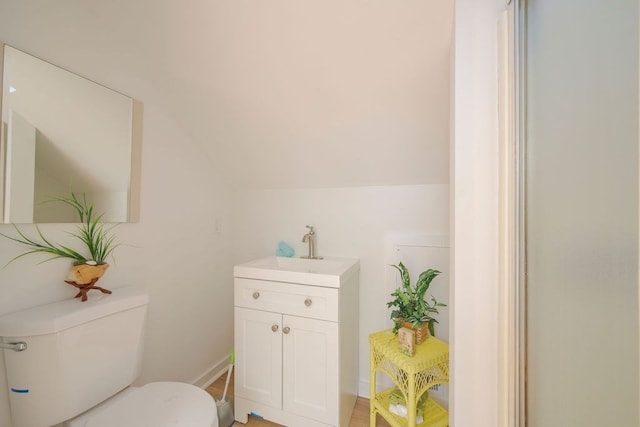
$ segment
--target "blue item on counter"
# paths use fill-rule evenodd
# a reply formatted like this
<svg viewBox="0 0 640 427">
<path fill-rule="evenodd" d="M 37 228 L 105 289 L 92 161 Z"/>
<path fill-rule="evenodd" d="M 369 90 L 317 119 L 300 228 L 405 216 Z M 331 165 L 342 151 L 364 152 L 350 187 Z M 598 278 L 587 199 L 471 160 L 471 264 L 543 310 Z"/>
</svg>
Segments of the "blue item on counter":
<svg viewBox="0 0 640 427">
<path fill-rule="evenodd" d="M 287 257 L 293 257 L 295 252 L 293 248 L 284 242 L 280 241 L 276 252 L 276 256 Z"/>
</svg>

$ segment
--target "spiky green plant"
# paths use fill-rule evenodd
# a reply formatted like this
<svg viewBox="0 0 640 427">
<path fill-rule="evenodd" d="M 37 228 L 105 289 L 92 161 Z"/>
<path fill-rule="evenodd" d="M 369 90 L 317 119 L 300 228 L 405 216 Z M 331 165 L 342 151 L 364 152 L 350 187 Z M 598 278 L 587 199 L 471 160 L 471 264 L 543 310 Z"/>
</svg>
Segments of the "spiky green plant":
<svg viewBox="0 0 640 427">
<path fill-rule="evenodd" d="M 424 323 L 428 323 L 428 328 L 431 335 L 435 337 L 435 323 L 440 323 L 435 319 L 434 315 L 439 314 L 438 307 L 446 307 L 446 304 L 439 302 L 431 295 L 431 302 L 424 299 L 425 295 L 433 279 L 442 273 L 438 270 L 430 269 L 422 272 L 416 282 L 415 287 L 411 287 L 410 275 L 408 270 L 402 262 L 397 265 L 391 265 L 399 271 L 401 278 L 401 286 L 394 291 L 391 295 L 395 298 L 387 303 L 388 308 L 394 307 L 390 316 L 394 323 L 393 331 L 395 334 L 404 322 L 411 322 L 414 329 Z"/>
<path fill-rule="evenodd" d="M 11 259 L 8 264 L 24 256 L 35 253 L 43 253 L 52 255 L 43 262 L 59 258 L 71 258 L 76 265 L 91 262 L 99 265 L 105 264 L 107 259 L 118 246 L 115 242 L 115 237 L 111 231 L 111 227 L 107 229 L 101 221 L 103 214 L 95 216 L 93 205 L 87 202 L 85 194 L 80 198 L 72 192 L 70 197 L 55 197 L 50 200 L 64 203 L 74 208 L 79 217 L 80 223 L 76 232 L 68 233 L 82 241 L 88 252 L 87 256 L 67 246 L 53 242 L 46 238 L 38 226 L 36 228 L 39 239 L 32 238 L 25 234 L 17 225 L 13 224 L 19 238 L 2 233 L 0 235 L 14 241 L 33 248 Z"/>
</svg>

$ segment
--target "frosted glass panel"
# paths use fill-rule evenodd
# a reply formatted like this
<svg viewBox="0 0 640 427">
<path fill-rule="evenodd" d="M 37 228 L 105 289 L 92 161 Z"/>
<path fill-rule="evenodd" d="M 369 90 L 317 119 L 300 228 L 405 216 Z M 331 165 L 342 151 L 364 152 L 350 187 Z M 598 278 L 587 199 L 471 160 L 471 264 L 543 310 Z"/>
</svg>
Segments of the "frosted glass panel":
<svg viewBox="0 0 640 427">
<path fill-rule="evenodd" d="M 528 2 L 527 20 L 526 155 L 527 346 L 527 418 L 529 427 L 639 427 L 638 363 L 638 2 L 627 0 L 588 2 L 580 0 L 533 0 Z"/>
</svg>

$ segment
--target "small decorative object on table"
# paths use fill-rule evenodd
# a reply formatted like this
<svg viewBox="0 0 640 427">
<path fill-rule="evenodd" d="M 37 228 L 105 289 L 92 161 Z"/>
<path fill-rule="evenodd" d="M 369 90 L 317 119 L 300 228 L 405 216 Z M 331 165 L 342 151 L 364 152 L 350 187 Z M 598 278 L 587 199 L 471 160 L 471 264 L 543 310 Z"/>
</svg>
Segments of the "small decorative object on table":
<svg viewBox="0 0 640 427">
<path fill-rule="evenodd" d="M 405 397 L 401 390 L 397 387 L 395 387 L 388 396 L 389 402 L 389 412 L 404 418 L 408 418 L 407 405 Z M 428 390 L 422 394 L 417 403 L 416 416 L 416 424 L 422 424 L 424 420 L 423 413 L 423 408 L 429 396 Z"/>
<path fill-rule="evenodd" d="M 415 354 L 415 333 L 412 329 L 404 327 L 400 327 L 398 331 L 398 338 L 400 351 L 404 354 L 411 357 Z"/>
<path fill-rule="evenodd" d="M 111 291 L 95 285 L 96 283 L 104 274 L 109 265 L 108 263 L 97 264 L 95 261 L 87 261 L 85 264 L 73 265 L 65 283 L 69 284 L 79 289 L 79 291 L 75 298 L 81 297 L 81 301 L 86 301 L 88 297 L 87 292 L 92 289 L 100 290 L 103 293 L 110 294 L 113 292 Z"/>
<path fill-rule="evenodd" d="M 1 236 L 28 246 L 32 249 L 13 258 L 7 264 L 23 256 L 34 253 L 45 253 L 52 256 L 48 259 L 67 258 L 74 260 L 69 276 L 65 282 L 77 288 L 79 292 L 75 297 L 81 297 L 82 302 L 87 300 L 87 292 L 91 289 L 97 289 L 104 293 L 111 294 L 109 290 L 94 285 L 110 265 L 105 262 L 117 246 L 114 241 L 115 236 L 111 234 L 110 229 L 105 229 L 104 224 L 100 222 L 103 214 L 94 217 L 93 205 L 88 203 L 85 196 L 79 198 L 72 192 L 70 197 L 58 197 L 51 200 L 64 203 L 74 208 L 78 214 L 80 223 L 76 232 L 70 234 L 80 240 L 84 245 L 89 253 L 88 257 L 75 250 L 64 245 L 52 242 L 45 237 L 37 225 L 35 226 L 40 239 L 35 239 L 28 236 L 14 224 L 19 237 L 13 237 L 0 232 Z"/>
<path fill-rule="evenodd" d="M 411 287 L 409 271 L 403 263 L 400 261 L 398 265 L 391 265 L 400 272 L 402 286 L 396 289 L 391 295 L 395 298 L 387 303 L 388 308 L 394 308 L 390 316 L 394 323 L 393 332 L 397 334 L 399 329 L 404 326 L 415 330 L 416 344 L 420 344 L 429 337 L 430 334 L 435 337 L 435 329 L 434 324 L 438 322 L 433 316 L 439 313 L 437 307 L 444 307 L 447 305 L 437 301 L 432 295 L 431 302 L 426 301 L 424 297 L 433 279 L 438 276 L 441 272 L 433 269 L 429 269 L 421 273 L 414 287 Z"/>
</svg>

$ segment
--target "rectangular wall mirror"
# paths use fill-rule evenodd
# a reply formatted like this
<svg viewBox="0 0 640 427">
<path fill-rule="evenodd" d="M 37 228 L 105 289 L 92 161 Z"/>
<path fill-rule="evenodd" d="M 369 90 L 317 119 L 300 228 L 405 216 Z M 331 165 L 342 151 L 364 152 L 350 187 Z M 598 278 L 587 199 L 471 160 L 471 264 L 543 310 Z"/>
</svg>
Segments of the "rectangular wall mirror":
<svg viewBox="0 0 640 427">
<path fill-rule="evenodd" d="M 3 223 L 58 223 L 79 222 L 75 211 L 64 203 L 48 203 L 52 198 L 84 194 L 97 213 L 104 213 L 103 222 L 133 222 L 138 221 L 140 153 L 141 146 L 142 104 L 136 100 L 9 46 L 0 44 L 0 75 L 2 83 L 0 142 L 0 193 L 1 219 Z"/>
</svg>

